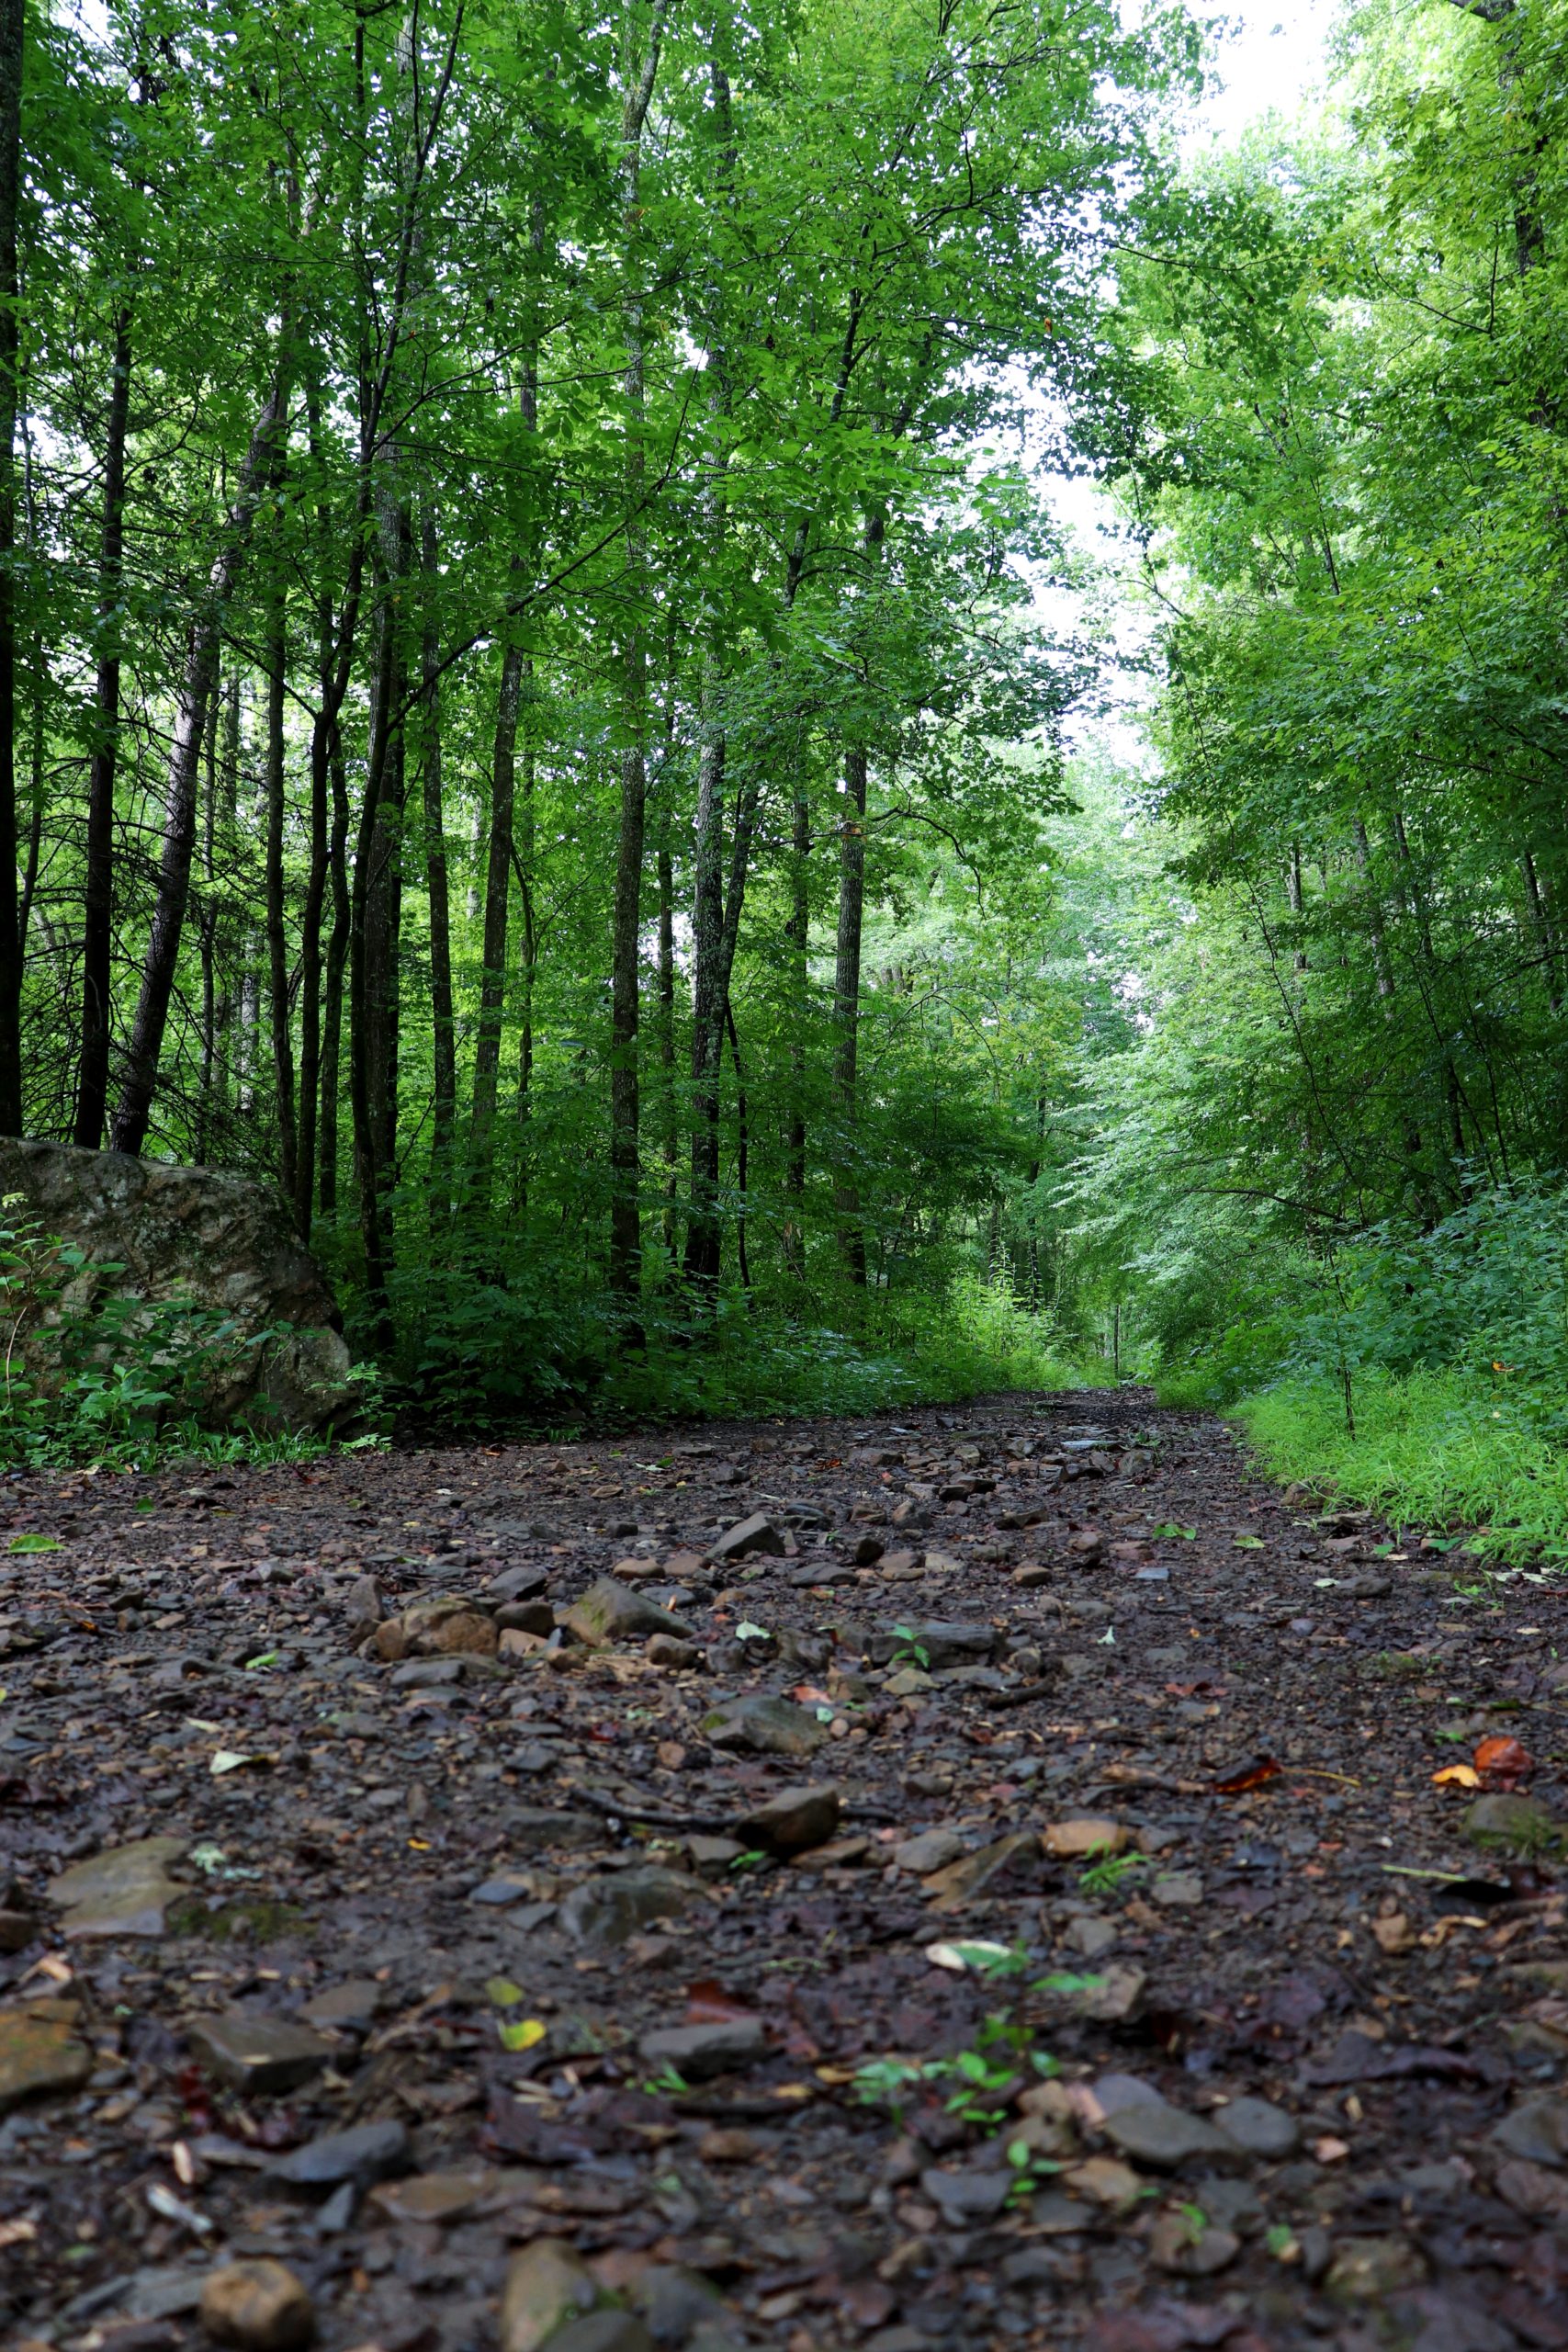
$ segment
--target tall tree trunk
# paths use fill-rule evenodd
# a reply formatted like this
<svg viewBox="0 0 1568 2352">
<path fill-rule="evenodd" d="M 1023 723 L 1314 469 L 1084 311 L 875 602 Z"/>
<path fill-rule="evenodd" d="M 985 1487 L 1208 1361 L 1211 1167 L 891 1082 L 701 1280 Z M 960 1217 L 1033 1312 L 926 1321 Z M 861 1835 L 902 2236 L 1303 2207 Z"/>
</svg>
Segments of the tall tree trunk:
<svg viewBox="0 0 1568 2352">
<path fill-rule="evenodd" d="M 140 1155 L 147 1135 L 188 898 L 196 821 L 199 762 L 209 699 L 216 683 L 221 630 L 248 546 L 257 504 L 275 465 L 285 430 L 292 324 L 286 314 L 280 327 L 276 379 L 251 439 L 222 545 L 209 571 L 205 595 L 189 626 L 166 772 L 164 828 L 152 923 L 121 1091 L 114 1116 L 112 1139 L 115 1149 Z M 0 680 L 0 805 L 6 800 L 3 765 L 9 757 L 5 683 Z M 14 876 L 14 796 L 10 867 L 6 867 L 5 809 L 0 806 L 0 894 L 7 870 Z M 0 1033 L 0 1128 L 4 1127 L 4 1036 Z M 0 621 L 0 671 L 4 671 L 4 624 Z"/>
<path fill-rule="evenodd" d="M 21 129 L 25 0 L 0 0 L 0 1134 L 18 1135 L 22 1127 L 22 1071 L 20 1040 L 21 952 L 17 900 L 17 835 L 14 756 L 17 659 L 15 557 L 17 530 L 15 443 L 20 389 L 18 231 L 21 179 Z"/>
<path fill-rule="evenodd" d="M 486 862 L 482 962 L 470 1131 L 470 1203 L 481 1216 L 491 1204 L 501 1046 L 504 1012 L 510 891 L 513 873 L 518 720 L 525 661 L 520 647 L 508 645 L 502 660 L 492 752 L 491 808 Z"/>
<path fill-rule="evenodd" d="M 202 888 L 196 906 L 199 957 L 201 998 L 197 1107 L 194 1148 L 197 1163 L 204 1165 L 209 1160 L 214 1125 L 214 1094 L 217 1039 L 215 846 L 219 785 L 218 741 L 221 688 L 220 680 L 209 703 L 203 758 L 204 786 L 202 796 Z"/>
<path fill-rule="evenodd" d="M 1557 942 L 1532 854 L 1527 849 L 1522 855 L 1521 865 L 1530 924 L 1540 953 L 1544 971 L 1549 1009 L 1554 1017 L 1559 1017 L 1563 1010 Z"/>
<path fill-rule="evenodd" d="M 623 646 L 620 802 L 612 933 L 609 1292 L 622 1309 L 627 1338 L 635 1344 L 641 1336 L 635 1314 L 641 1286 L 638 1050 L 640 910 L 647 791 L 647 530 L 641 509 L 646 488 L 644 303 L 640 279 L 640 181 L 642 136 L 658 74 L 666 16 L 665 0 L 655 0 L 640 69 L 635 65 L 636 6 L 625 0 L 620 183 L 623 243 L 623 393 L 626 409 L 623 490 L 626 512 L 627 624 Z"/>
<path fill-rule="evenodd" d="M 744 1072 L 732 1006 L 726 1001 L 725 1017 L 736 1081 L 737 1099 L 736 1230 L 738 1265 L 743 1290 L 750 1295 L 751 1284 L 748 1243 L 749 1159 L 749 1112 Z"/>
<path fill-rule="evenodd" d="M 675 975 L 673 922 L 673 876 L 670 836 L 669 787 L 660 796 L 656 851 L 658 901 L 658 1036 L 663 1125 L 661 1154 L 665 1169 L 660 1235 L 667 1258 L 673 1263 L 677 1232 L 679 1128 L 675 1070 Z M 673 716 L 673 695 L 671 692 L 670 715 Z M 667 750 L 666 776 L 670 765 Z"/>
<path fill-rule="evenodd" d="M 863 1287 L 866 1276 L 865 1249 L 853 1169 L 858 1106 L 858 1043 L 864 880 L 864 820 L 867 804 L 868 755 L 863 745 L 847 749 L 844 763 L 846 810 L 840 829 L 840 885 L 835 979 L 835 1018 L 838 1033 L 834 1061 L 834 1082 L 840 1135 L 835 1197 L 840 1252 L 852 1283 Z"/>
<path fill-rule="evenodd" d="M 456 1056 L 447 864 L 444 816 L 440 695 L 440 655 L 435 601 L 439 575 L 435 517 L 428 497 L 423 503 L 421 548 L 425 604 L 422 641 L 422 768 L 425 873 L 429 914 L 434 1066 L 432 1206 L 443 1200 L 449 1214 L 456 1119 Z"/>
<path fill-rule="evenodd" d="M 286 605 L 281 569 L 269 592 L 269 628 L 265 651 L 267 691 L 265 776 L 266 827 L 265 890 L 269 1010 L 280 1183 L 286 1197 L 294 1200 L 297 1177 L 297 1136 L 284 861 L 287 775 L 285 729 L 288 650 Z"/>
<path fill-rule="evenodd" d="M 402 718 L 404 674 L 400 586 L 409 569 L 409 517 L 398 486 L 383 491 L 379 526 L 382 581 L 366 789 L 357 834 L 351 899 L 349 1062 L 357 1196 L 366 1259 L 367 1291 L 378 1346 L 389 1344 L 392 1336 L 389 1286 L 394 1234 L 389 1193 L 396 1157 L 404 752 Z"/>
<path fill-rule="evenodd" d="M 345 978 L 352 925 L 352 899 L 346 863 L 350 812 L 341 735 L 335 729 L 328 746 L 328 770 L 332 794 L 332 826 L 329 848 L 329 870 L 333 893 L 333 921 L 326 955 L 320 1095 L 318 1204 L 323 1217 L 335 1217 L 338 1204 L 339 1107 L 341 1082 L 341 1048 Z"/>
<path fill-rule="evenodd" d="M 132 360 L 130 305 L 123 300 L 115 311 L 112 372 L 104 450 L 104 493 L 97 606 L 98 644 L 95 696 L 95 742 L 89 774 L 85 849 L 82 1035 L 73 1139 L 78 1146 L 96 1150 L 101 1143 L 107 1103 L 111 1032 L 114 802 L 118 745 L 126 465 Z"/>
<path fill-rule="evenodd" d="M 786 1266 L 799 1279 L 806 1272 L 805 1225 L 807 1128 L 804 1096 L 807 1061 L 806 1041 L 809 1013 L 809 859 L 811 849 L 810 809 L 802 764 L 797 754 L 795 765 L 790 876 L 791 911 L 785 929 L 793 974 L 795 1012 L 790 1046 L 791 1094 L 787 1130 L 784 1179 L 785 1201 L 784 1251 Z"/>
</svg>

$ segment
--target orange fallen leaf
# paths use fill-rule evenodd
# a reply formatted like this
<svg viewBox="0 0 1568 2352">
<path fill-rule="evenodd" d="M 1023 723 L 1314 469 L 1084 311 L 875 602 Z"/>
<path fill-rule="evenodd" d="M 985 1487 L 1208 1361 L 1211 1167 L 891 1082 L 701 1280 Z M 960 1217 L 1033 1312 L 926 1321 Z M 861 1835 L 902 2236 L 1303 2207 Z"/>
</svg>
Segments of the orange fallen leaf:
<svg viewBox="0 0 1568 2352">
<path fill-rule="evenodd" d="M 1493 1736 L 1482 1740 L 1473 1751 L 1473 1762 L 1479 1771 L 1502 1782 L 1510 1783 L 1529 1775 L 1534 1769 L 1534 1759 L 1517 1738 L 1510 1736 Z"/>
<path fill-rule="evenodd" d="M 1214 1792 L 1221 1794 L 1238 1794 L 1251 1791 L 1280 1776 L 1284 1768 L 1271 1757 L 1263 1756 L 1252 1766 L 1215 1781 L 1213 1784 Z"/>
<path fill-rule="evenodd" d="M 1433 1786 L 1450 1786 L 1472 1790 L 1481 1787 L 1481 1776 L 1471 1764 L 1457 1763 L 1438 1770 L 1431 1777 Z"/>
</svg>

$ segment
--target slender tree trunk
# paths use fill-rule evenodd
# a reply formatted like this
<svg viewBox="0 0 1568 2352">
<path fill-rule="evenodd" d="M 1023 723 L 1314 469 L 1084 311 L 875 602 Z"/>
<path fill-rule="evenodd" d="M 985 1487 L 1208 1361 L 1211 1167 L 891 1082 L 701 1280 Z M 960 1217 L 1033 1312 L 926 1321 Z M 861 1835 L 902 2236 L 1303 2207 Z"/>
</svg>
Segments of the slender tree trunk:
<svg viewBox="0 0 1568 2352">
<path fill-rule="evenodd" d="M 203 757 L 204 779 L 201 817 L 202 842 L 202 888 L 196 904 L 201 999 L 197 1111 L 193 1149 L 197 1165 L 209 1163 L 213 1131 L 217 1026 L 216 956 L 215 843 L 219 785 L 218 740 L 222 682 L 218 681 L 209 703 Z"/>
<path fill-rule="evenodd" d="M 658 895 L 658 1035 L 663 1119 L 662 1155 L 665 1170 L 661 1236 L 667 1258 L 673 1263 L 677 1233 L 679 1128 L 675 1070 L 675 982 L 673 922 L 673 879 L 670 836 L 669 790 L 660 798 L 656 854 Z"/>
<path fill-rule="evenodd" d="M 646 486 L 644 309 L 640 277 L 640 175 L 643 130 L 658 74 L 666 16 L 665 0 L 655 0 L 641 69 L 633 71 L 636 11 L 628 0 L 625 9 L 620 169 L 623 243 L 623 394 L 626 412 L 622 489 L 626 510 L 627 624 L 623 646 L 620 803 L 612 932 L 609 1292 L 622 1310 L 627 1340 L 636 1345 L 641 1338 L 636 1312 L 641 1286 L 638 1051 L 640 906 L 646 814 L 647 641 L 648 556 L 642 505 Z"/>
<path fill-rule="evenodd" d="M 127 451 L 132 356 L 130 306 L 127 300 L 116 307 L 111 380 L 104 452 L 104 494 L 97 608 L 98 645 L 95 700 L 96 738 L 89 774 L 85 849 L 82 1037 L 73 1140 L 79 1146 L 96 1150 L 102 1140 L 107 1103 L 111 1032 L 114 808 L 119 727 L 122 592 Z"/>
<path fill-rule="evenodd" d="M 378 1346 L 389 1344 L 392 1335 L 389 1288 L 394 1242 L 390 1193 L 396 1158 L 404 754 L 402 718 L 404 675 L 400 587 L 409 570 L 409 515 L 397 488 L 384 492 L 379 526 L 382 559 L 382 594 L 377 628 L 377 664 L 366 788 L 356 841 L 351 899 L 349 1076 L 358 1205 L 366 1256 L 367 1291 Z"/>
<path fill-rule="evenodd" d="M 481 1216 L 491 1204 L 500 1059 L 506 988 L 506 960 L 510 893 L 513 871 L 518 720 L 523 678 L 522 649 L 508 645 L 502 661 L 493 745 L 490 825 L 487 851 L 480 998 L 475 1055 L 470 1143 L 470 1204 Z"/>
<path fill-rule="evenodd" d="M 16 711 L 17 646 L 15 559 L 17 528 L 15 443 L 20 390 L 20 302 L 18 238 L 21 178 L 21 126 L 25 13 L 23 0 L 0 0 L 0 1134 L 19 1135 L 22 1130 L 22 1068 L 20 1041 L 21 949 L 17 899 L 17 840 L 14 741 Z"/>
<path fill-rule="evenodd" d="M 863 1232 L 859 1222 L 859 1200 L 853 1172 L 858 1107 L 858 1041 L 864 878 L 864 820 L 867 804 L 868 757 L 864 746 L 851 746 L 845 754 L 845 813 L 840 831 L 840 887 L 835 979 L 835 1016 L 838 1036 L 834 1063 L 835 1090 L 840 1134 L 839 1175 L 835 1189 L 840 1253 L 852 1284 L 863 1286 L 867 1276 Z"/>
<path fill-rule="evenodd" d="M 749 1157 L 749 1112 L 744 1072 L 732 1006 L 726 1001 L 725 1016 L 736 1082 L 737 1099 L 736 1231 L 738 1265 L 743 1290 L 750 1295 L 752 1287 L 748 1248 Z"/>
<path fill-rule="evenodd" d="M 346 862 L 350 813 L 341 736 L 335 729 L 328 747 L 328 770 L 332 794 L 332 826 L 329 848 L 329 870 L 333 893 L 333 921 L 326 955 L 320 1095 L 318 1204 L 323 1217 L 335 1217 L 338 1204 L 339 1107 L 341 1082 L 341 1048 L 345 978 L 352 926 L 352 899 Z"/>
<path fill-rule="evenodd" d="M 295 1197 L 297 1177 L 296 1107 L 284 862 L 287 775 L 285 731 L 288 646 L 285 596 L 280 571 L 269 593 L 269 629 L 265 652 L 267 689 L 265 764 L 266 839 L 265 886 L 269 1011 L 281 1190 L 291 1202 Z"/>
<path fill-rule="evenodd" d="M 1545 977 L 1549 1008 L 1554 1018 L 1562 1014 L 1562 1001 L 1558 952 L 1552 926 L 1545 903 L 1533 855 L 1528 850 L 1523 853 L 1521 864 L 1531 928 L 1540 952 Z"/>
<path fill-rule="evenodd" d="M 784 1250 L 786 1266 L 798 1279 L 806 1272 L 805 1216 L 807 1129 L 804 1097 L 807 1062 L 806 1041 L 810 1012 L 809 951 L 809 859 L 811 849 L 810 810 L 802 765 L 797 756 L 795 766 L 790 877 L 791 910 L 786 928 L 794 980 L 795 1016 L 790 1045 L 791 1094 L 785 1154 Z"/>
<path fill-rule="evenodd" d="M 113 1123 L 113 1148 L 139 1155 L 146 1139 L 188 899 L 197 812 L 199 760 L 209 699 L 216 683 L 222 623 L 242 569 L 259 499 L 276 462 L 286 424 L 291 326 L 287 316 L 281 324 L 276 381 L 252 436 L 222 546 L 209 571 L 204 598 L 189 627 L 167 766 L 164 828 L 155 903 L 140 998 L 135 1015 L 124 1080 Z M 0 677 L 0 892 L 7 871 L 15 877 L 14 793 L 11 797 L 10 867 L 6 865 L 4 768 L 9 757 L 6 682 Z M 4 1129 L 4 1012 L 0 1007 L 0 1129 Z M 5 668 L 5 624 L 0 620 L 0 673 Z"/>
<path fill-rule="evenodd" d="M 439 680 L 440 655 L 434 600 L 439 579 L 435 516 L 427 498 L 422 511 L 422 560 L 425 601 L 422 650 L 423 671 L 422 754 L 425 871 L 429 913 L 434 1067 L 432 1207 L 443 1201 L 449 1214 L 451 1204 L 452 1158 L 456 1123 L 456 1054 L 447 860 L 445 835 Z"/>
</svg>

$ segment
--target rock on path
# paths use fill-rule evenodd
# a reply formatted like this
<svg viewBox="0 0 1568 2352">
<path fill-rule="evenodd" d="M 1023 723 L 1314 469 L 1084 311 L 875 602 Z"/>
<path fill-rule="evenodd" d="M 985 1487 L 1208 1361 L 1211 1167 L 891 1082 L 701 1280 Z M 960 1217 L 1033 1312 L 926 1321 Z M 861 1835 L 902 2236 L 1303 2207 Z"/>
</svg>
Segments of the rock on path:
<svg viewBox="0 0 1568 2352">
<path fill-rule="evenodd" d="M 1258 1481 L 1227 1430 L 1126 1392 L 592 1443 L 346 1456 L 301 1469 L 8 1478 L 0 1548 L 0 2341 L 39 2352 L 171 2352 L 207 2342 L 407 2352 L 1043 2347 L 1064 2352 L 1568 2348 L 1568 1905 L 1558 1844 L 1568 1610 L 1551 1583 L 1489 1584 L 1410 1531 L 1314 1512 Z"/>
</svg>

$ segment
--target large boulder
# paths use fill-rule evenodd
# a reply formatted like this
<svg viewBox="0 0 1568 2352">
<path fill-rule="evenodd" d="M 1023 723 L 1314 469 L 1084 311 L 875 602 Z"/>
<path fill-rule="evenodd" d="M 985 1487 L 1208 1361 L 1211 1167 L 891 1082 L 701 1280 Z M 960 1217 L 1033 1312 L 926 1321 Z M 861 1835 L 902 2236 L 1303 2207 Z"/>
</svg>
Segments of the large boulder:
<svg viewBox="0 0 1568 2352">
<path fill-rule="evenodd" d="M 49 1381 L 47 1326 L 63 1319 L 84 1322 L 117 1300 L 145 1302 L 150 1308 L 181 1302 L 214 1319 L 192 1333 L 201 1339 L 197 1404 L 203 1419 L 219 1426 L 239 1421 L 263 1429 L 309 1430 L 352 1421 L 361 1403 L 331 1287 L 297 1232 L 279 1191 L 243 1175 L 29 1139 L 0 1139 L 0 1190 L 9 1224 L 36 1222 L 39 1234 L 83 1256 L 37 1340 L 35 1377 Z"/>
</svg>

